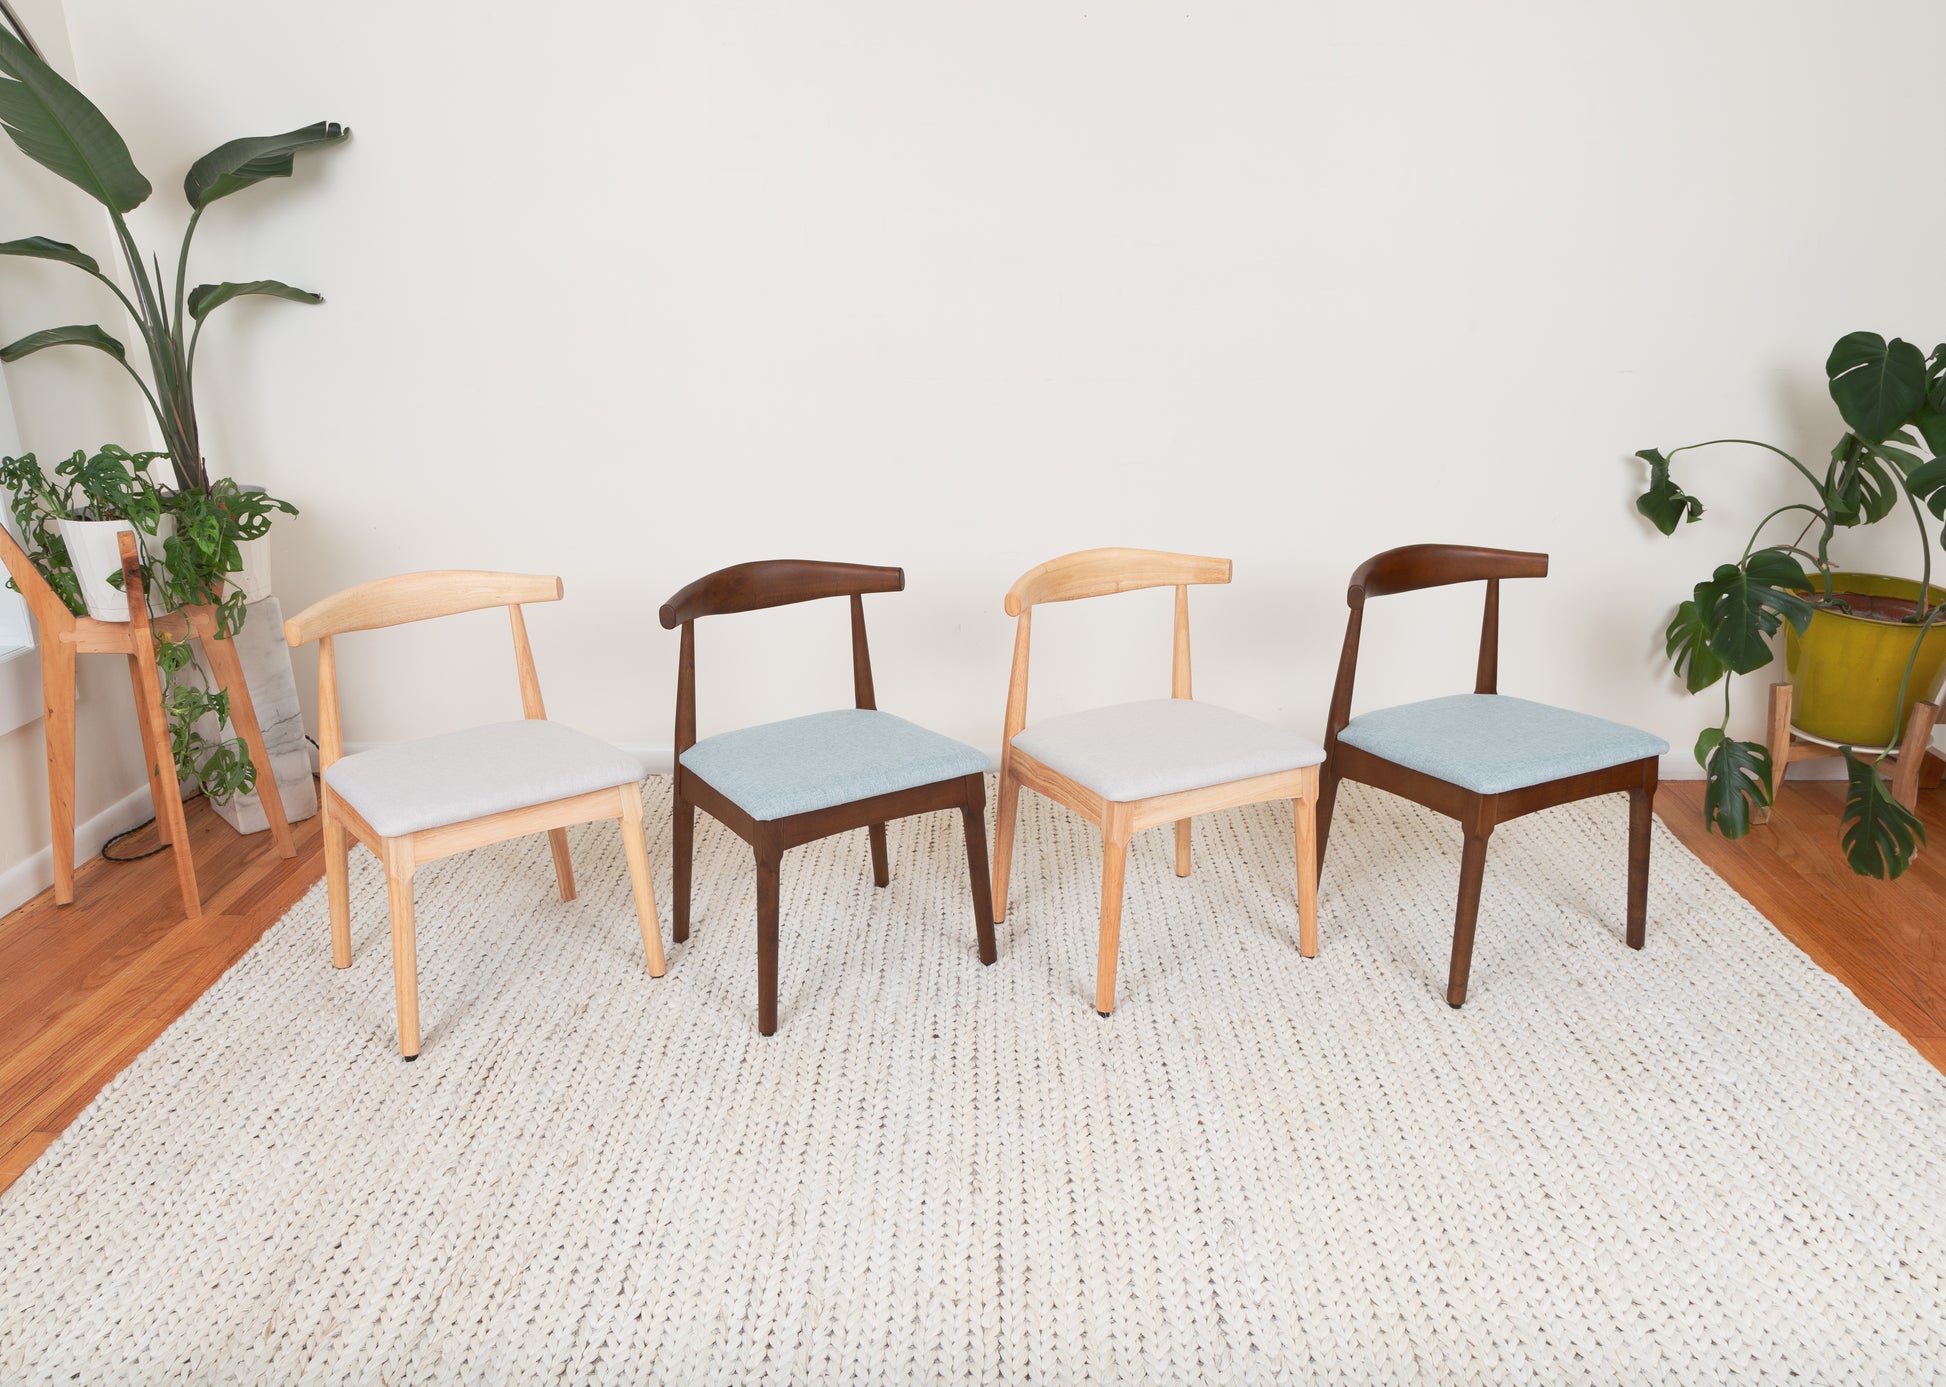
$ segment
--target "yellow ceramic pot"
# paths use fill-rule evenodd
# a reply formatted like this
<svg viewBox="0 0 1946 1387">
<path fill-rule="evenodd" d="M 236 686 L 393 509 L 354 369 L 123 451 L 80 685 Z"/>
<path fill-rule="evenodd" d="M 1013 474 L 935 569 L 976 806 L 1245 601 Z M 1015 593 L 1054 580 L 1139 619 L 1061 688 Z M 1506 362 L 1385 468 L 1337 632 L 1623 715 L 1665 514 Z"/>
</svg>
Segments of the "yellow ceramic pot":
<svg viewBox="0 0 1946 1387">
<path fill-rule="evenodd" d="M 1918 637 L 1914 626 L 1817 608 L 1802 637 L 1786 622 L 1785 663 L 1793 691 L 1792 720 L 1795 728 L 1816 738 L 1857 747 L 1882 747 L 1895 741 L 1914 702 L 1937 698 L 1946 668 L 1946 616 L 1942 616 L 1926 633 L 1900 708 L 1893 706 Z M 1921 584 L 1914 580 L 1858 573 L 1835 573 L 1833 589 L 1840 596 L 1918 599 Z M 1946 589 L 1931 588 L 1931 603 L 1946 600 Z"/>
</svg>

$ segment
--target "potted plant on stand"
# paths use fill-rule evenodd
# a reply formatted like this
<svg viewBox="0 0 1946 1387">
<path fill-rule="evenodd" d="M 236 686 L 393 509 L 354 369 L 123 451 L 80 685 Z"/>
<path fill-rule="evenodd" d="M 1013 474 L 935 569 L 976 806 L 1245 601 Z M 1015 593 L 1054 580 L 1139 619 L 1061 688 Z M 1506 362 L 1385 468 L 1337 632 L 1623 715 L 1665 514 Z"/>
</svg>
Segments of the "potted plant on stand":
<svg viewBox="0 0 1946 1387">
<path fill-rule="evenodd" d="M 1636 454 L 1649 465 L 1649 483 L 1636 506 L 1664 535 L 1703 516 L 1703 504 L 1673 480 L 1672 462 L 1685 451 L 1730 445 L 1763 448 L 1788 464 L 1806 483 L 1808 494 L 1765 515 L 1737 560 L 1718 566 L 1677 609 L 1665 632 L 1667 657 L 1693 694 L 1723 683 L 1724 717 L 1700 735 L 1694 752 L 1706 775 L 1704 811 L 1707 825 L 1740 838 L 1771 801 L 1782 770 L 1765 744 L 1728 737 L 1730 679 L 1765 668 L 1776 656 L 1769 639 L 1783 629 L 1795 731 L 1834 747 L 1846 763 L 1848 788 L 1841 824 L 1841 841 L 1854 872 L 1886 879 L 1902 874 L 1926 833 L 1918 818 L 1889 791 L 1879 772 L 1897 747 L 1917 704 L 1934 696 L 1946 664 L 1946 589 L 1933 585 L 1934 523 L 1946 519 L 1946 344 L 1927 354 L 1911 343 L 1858 331 L 1839 340 L 1825 364 L 1830 394 L 1847 428 L 1820 471 L 1770 444 L 1732 438 Z M 1842 571 L 1830 555 L 1838 531 L 1909 518 L 1916 530 L 1919 576 L 1912 578 Z M 1790 539 L 1759 545 L 1779 520 L 1798 528 Z"/>
<path fill-rule="evenodd" d="M 271 278 L 190 285 L 191 244 L 202 216 L 215 202 L 271 178 L 290 177 L 298 153 L 339 143 L 350 133 L 337 123 L 322 122 L 282 134 L 231 140 L 194 162 L 182 184 L 189 213 L 170 280 L 159 258 L 143 254 L 125 218 L 149 197 L 153 186 L 133 163 L 124 140 L 97 107 L 49 66 L 30 46 L 0 25 L 0 125 L 27 157 L 79 188 L 107 210 L 123 279 L 110 278 L 96 258 L 73 245 L 38 236 L 0 242 L 0 255 L 61 262 L 93 278 L 117 300 L 135 327 L 147 369 L 139 372 L 122 341 L 97 324 L 68 325 L 35 332 L 0 347 L 0 361 L 12 362 L 54 346 L 84 347 L 109 355 L 141 389 L 165 446 L 150 460 L 169 459 L 174 484 L 158 488 L 161 510 L 175 521 L 175 534 L 162 537 L 165 591 L 173 601 L 217 604 L 225 636 L 242 629 L 248 611 L 269 603 L 268 626 L 282 626 L 273 596 L 238 590 L 233 579 L 245 569 L 243 546 L 264 536 L 274 513 L 296 513 L 293 507 L 226 478 L 213 477 L 203 456 L 194 387 L 197 348 L 208 317 L 226 304 L 248 295 L 316 305 L 322 297 Z M 254 701 L 263 710 L 266 738 L 292 820 L 316 811 L 287 651 L 279 640 L 240 644 Z M 239 828 L 263 825 L 252 796 L 225 815 Z"/>
</svg>

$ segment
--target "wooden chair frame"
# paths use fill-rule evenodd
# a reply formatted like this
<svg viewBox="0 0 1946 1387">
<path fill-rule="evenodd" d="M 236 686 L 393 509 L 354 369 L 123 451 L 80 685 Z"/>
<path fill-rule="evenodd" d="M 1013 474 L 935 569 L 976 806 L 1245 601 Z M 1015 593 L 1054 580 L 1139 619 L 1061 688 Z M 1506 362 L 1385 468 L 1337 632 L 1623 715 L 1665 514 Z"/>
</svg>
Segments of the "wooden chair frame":
<svg viewBox="0 0 1946 1387">
<path fill-rule="evenodd" d="M 1488 841 L 1495 826 L 1529 813 L 1601 794 L 1624 791 L 1631 795 L 1626 943 L 1634 950 L 1644 947 L 1652 807 L 1658 782 L 1659 758 L 1649 757 L 1496 794 L 1480 794 L 1341 742 L 1338 736 L 1349 722 L 1365 599 L 1437 586 L 1484 580 L 1486 589 L 1475 693 L 1497 693 L 1500 581 L 1547 576 L 1547 554 L 1452 545 L 1415 545 L 1391 550 L 1367 560 L 1353 575 L 1346 597 L 1350 612 L 1327 724 L 1327 756 L 1319 812 L 1319 868 L 1322 872 L 1338 783 L 1348 779 L 1374 785 L 1459 821 L 1465 837 L 1446 1001 L 1456 1009 L 1465 1002 Z"/>
<path fill-rule="evenodd" d="M 1166 823 L 1175 824 L 1175 868 L 1178 878 L 1191 875 L 1192 821 L 1195 816 L 1282 798 L 1294 806 L 1300 953 L 1309 958 L 1317 955 L 1315 815 L 1320 773 L 1317 765 L 1134 801 L 1112 802 L 1014 747 L 1013 740 L 1026 726 L 1032 612 L 1035 606 L 1161 586 L 1175 587 L 1172 698 L 1192 699 L 1188 587 L 1231 582 L 1230 560 L 1139 549 L 1111 548 L 1076 552 L 1044 563 L 1024 575 L 1005 596 L 1005 611 L 1017 621 L 1005 719 L 998 791 L 993 895 L 996 919 L 1005 920 L 1020 788 L 1033 789 L 1076 813 L 1101 830 L 1104 848 L 1095 1006 L 1104 1018 L 1113 1012 L 1128 843 L 1137 832 Z"/>
<path fill-rule="evenodd" d="M 421 1051 L 413 880 L 417 866 L 474 848 L 535 833 L 548 833 L 561 900 L 572 901 L 577 894 L 565 828 L 608 818 L 619 821 L 637 916 L 651 977 L 662 977 L 666 971 L 646 844 L 640 786 L 632 783 L 391 837 L 380 834 L 325 781 L 321 785 L 321 811 L 333 965 L 344 969 L 352 964 L 348 869 L 350 840 L 355 838 L 382 861 L 387 881 L 400 1049 L 404 1059 L 414 1060 Z M 524 717 L 544 721 L 546 714 L 522 610 L 524 604 L 559 600 L 564 592 L 560 578 L 477 571 L 433 571 L 376 580 L 322 599 L 285 623 L 286 641 L 294 647 L 316 640 L 318 648 L 320 768 L 327 770 L 344 755 L 334 644 L 336 635 L 404 624 L 498 606 L 508 609 Z"/>
<path fill-rule="evenodd" d="M 989 966 L 998 960 L 988 888 L 984 775 L 976 773 L 773 820 L 757 820 L 680 762 L 682 754 L 696 744 L 695 621 L 705 617 L 777 607 L 831 597 L 849 600 L 855 706 L 865 711 L 876 708 L 862 596 L 904 590 L 901 568 L 801 560 L 748 562 L 719 570 L 688 584 L 660 608 L 659 619 L 664 629 L 681 628 L 675 732 L 672 937 L 678 944 L 688 939 L 691 913 L 694 811 L 701 807 L 754 849 L 758 882 L 758 1005 L 760 1034 L 773 1035 L 777 1026 L 781 859 L 788 849 L 862 827 L 867 829 L 875 886 L 886 887 L 890 881 L 886 823 L 916 814 L 957 809 L 962 816 L 981 962 Z"/>
<path fill-rule="evenodd" d="M 161 842 L 176 848 L 173 859 L 186 918 L 200 918 L 202 909 L 153 644 L 156 635 L 200 639 L 219 688 L 230 695 L 230 722 L 248 749 L 259 774 L 257 787 L 276 855 L 289 860 L 297 851 L 234 642 L 220 637 L 215 607 L 197 606 L 152 618 L 149 613 L 133 534 L 120 536 L 120 560 L 131 619 L 125 624 L 72 614 L 11 535 L 0 525 L 0 561 L 21 592 L 37 624 L 44 705 L 55 902 L 64 905 L 74 901 L 75 811 L 74 807 L 77 656 L 84 654 L 121 654 L 127 661 L 156 825 Z"/>
</svg>

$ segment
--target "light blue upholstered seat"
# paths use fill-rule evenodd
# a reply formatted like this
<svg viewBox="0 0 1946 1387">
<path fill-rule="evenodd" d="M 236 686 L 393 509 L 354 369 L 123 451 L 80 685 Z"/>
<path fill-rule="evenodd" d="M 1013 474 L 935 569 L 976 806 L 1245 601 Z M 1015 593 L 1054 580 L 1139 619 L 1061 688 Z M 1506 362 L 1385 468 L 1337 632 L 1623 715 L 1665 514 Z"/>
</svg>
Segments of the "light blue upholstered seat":
<svg viewBox="0 0 1946 1387">
<path fill-rule="evenodd" d="M 1666 753 L 1670 748 L 1662 739 L 1622 724 L 1560 708 L 1497 694 L 1462 694 L 1376 710 L 1351 719 L 1339 734 L 1339 742 L 1481 794 L 1496 794 Z"/>
<path fill-rule="evenodd" d="M 1325 757 L 1321 746 L 1222 706 L 1186 699 L 1159 699 L 1110 706 L 1058 716 L 1027 727 L 1015 736 L 1012 745 L 1042 764 L 1114 802 L 1127 802 L 1256 777 L 1320 763 Z"/>
<path fill-rule="evenodd" d="M 387 745 L 343 757 L 324 772 L 323 781 L 381 836 L 392 837 L 638 782 L 647 774 L 637 758 L 595 738 L 554 722 L 539 719 L 482 726 L 409 742 Z"/>
<path fill-rule="evenodd" d="M 773 820 L 988 770 L 986 756 L 971 747 L 881 711 L 845 708 L 727 732 L 699 741 L 682 753 L 680 763 L 758 821 Z"/>
</svg>

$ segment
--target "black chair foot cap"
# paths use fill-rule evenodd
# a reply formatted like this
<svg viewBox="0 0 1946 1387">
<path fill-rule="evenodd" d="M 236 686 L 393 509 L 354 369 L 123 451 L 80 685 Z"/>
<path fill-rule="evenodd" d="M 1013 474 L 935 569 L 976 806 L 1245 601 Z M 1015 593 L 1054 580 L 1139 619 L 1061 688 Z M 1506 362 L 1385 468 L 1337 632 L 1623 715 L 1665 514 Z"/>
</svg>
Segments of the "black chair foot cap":
<svg viewBox="0 0 1946 1387">
<path fill-rule="evenodd" d="M 406 1062 L 414 1062 L 418 1057 L 417 1053 L 412 1055 L 405 1055 L 401 1058 Z"/>
<path fill-rule="evenodd" d="M 1097 1015 L 1102 1018 L 1106 1019 L 1110 1017 L 1113 1013 L 1106 1011 L 1097 1010 Z"/>
<path fill-rule="evenodd" d="M 1451 1009 L 1458 1010 L 1462 1008 L 1464 1004 L 1461 1002 L 1453 1002 L 1449 1001 L 1448 1004 Z"/>
</svg>

